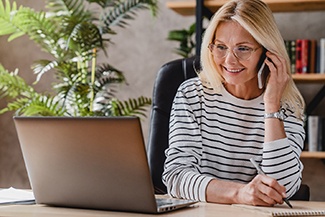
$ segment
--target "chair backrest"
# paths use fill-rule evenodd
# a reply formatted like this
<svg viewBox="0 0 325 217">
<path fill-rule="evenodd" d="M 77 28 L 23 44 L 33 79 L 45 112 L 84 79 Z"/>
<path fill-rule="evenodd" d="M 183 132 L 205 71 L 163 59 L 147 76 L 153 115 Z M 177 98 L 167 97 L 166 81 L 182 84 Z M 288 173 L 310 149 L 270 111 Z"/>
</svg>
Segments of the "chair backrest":
<svg viewBox="0 0 325 217">
<path fill-rule="evenodd" d="M 166 158 L 164 153 L 168 146 L 169 121 L 171 108 L 174 97 L 180 84 L 187 79 L 197 76 L 195 69 L 199 69 L 199 61 L 196 57 L 175 60 L 165 64 L 161 67 L 157 74 L 153 90 L 152 101 L 152 107 L 151 114 L 147 152 L 149 165 L 154 186 L 155 186 L 155 192 L 163 194 L 166 193 L 166 188 L 162 181 L 162 176 L 165 158 Z"/>
<path fill-rule="evenodd" d="M 165 159 L 165 151 L 168 147 L 168 140 L 169 126 L 170 112 L 173 100 L 179 86 L 183 81 L 197 76 L 196 69 L 200 69 L 198 57 L 192 57 L 190 58 L 175 60 L 165 64 L 161 67 L 157 74 L 153 90 L 151 115 L 149 133 L 147 152 L 149 165 L 152 179 L 155 189 L 155 194 L 163 194 L 167 193 L 166 187 L 162 182 L 162 176 Z M 289 199 L 295 200 L 309 200 L 310 196 L 310 190 L 308 185 L 302 184 L 294 196 Z"/>
<path fill-rule="evenodd" d="M 306 184 L 301 184 L 300 189 L 289 199 L 292 200 L 298 200 L 309 201 L 310 197 L 310 189 L 308 185 Z"/>
</svg>

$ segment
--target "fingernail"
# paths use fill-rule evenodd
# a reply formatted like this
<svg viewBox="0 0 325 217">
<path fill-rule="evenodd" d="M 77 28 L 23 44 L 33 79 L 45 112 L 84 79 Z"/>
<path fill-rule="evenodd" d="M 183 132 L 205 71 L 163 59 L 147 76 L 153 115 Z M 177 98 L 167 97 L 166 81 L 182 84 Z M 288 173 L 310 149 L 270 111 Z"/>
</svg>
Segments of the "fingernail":
<svg viewBox="0 0 325 217">
<path fill-rule="evenodd" d="M 286 193 L 284 193 L 286 192 L 282 193 L 282 195 L 285 199 L 287 197 Z"/>
</svg>

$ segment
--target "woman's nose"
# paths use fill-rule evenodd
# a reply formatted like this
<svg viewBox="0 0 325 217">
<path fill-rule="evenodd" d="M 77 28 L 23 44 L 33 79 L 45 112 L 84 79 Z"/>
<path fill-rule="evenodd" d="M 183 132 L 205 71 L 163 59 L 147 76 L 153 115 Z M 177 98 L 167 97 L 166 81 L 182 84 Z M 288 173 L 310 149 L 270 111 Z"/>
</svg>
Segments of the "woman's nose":
<svg viewBox="0 0 325 217">
<path fill-rule="evenodd" d="M 238 60 L 233 51 L 231 50 L 229 50 L 226 55 L 225 58 L 225 62 L 229 64 L 237 63 L 238 61 Z"/>
</svg>

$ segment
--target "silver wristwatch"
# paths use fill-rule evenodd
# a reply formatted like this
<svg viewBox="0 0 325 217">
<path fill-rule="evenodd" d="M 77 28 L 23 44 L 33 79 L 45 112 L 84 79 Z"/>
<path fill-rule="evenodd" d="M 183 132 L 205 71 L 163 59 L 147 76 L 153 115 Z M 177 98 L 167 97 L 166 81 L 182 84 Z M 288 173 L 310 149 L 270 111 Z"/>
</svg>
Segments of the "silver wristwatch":
<svg viewBox="0 0 325 217">
<path fill-rule="evenodd" d="M 265 119 L 270 118 L 276 118 L 282 121 L 286 118 L 285 117 L 284 113 L 280 110 L 280 111 L 272 113 L 266 113 L 264 116 Z"/>
</svg>

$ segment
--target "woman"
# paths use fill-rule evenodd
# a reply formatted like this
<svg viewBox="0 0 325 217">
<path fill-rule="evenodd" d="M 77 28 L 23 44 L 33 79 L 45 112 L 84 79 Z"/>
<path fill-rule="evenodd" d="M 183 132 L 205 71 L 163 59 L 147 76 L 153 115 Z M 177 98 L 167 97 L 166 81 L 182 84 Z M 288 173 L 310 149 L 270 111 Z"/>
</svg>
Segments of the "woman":
<svg viewBox="0 0 325 217">
<path fill-rule="evenodd" d="M 234 0 L 227 3 L 216 12 L 204 34 L 201 52 L 202 70 L 198 77 L 186 81 L 180 86 L 174 100 L 170 121 L 169 147 L 166 151 L 166 160 L 163 181 L 167 187 L 169 194 L 175 197 L 211 202 L 230 204 L 236 203 L 269 206 L 283 202 L 284 197 L 290 198 L 299 188 L 302 178 L 303 165 L 299 159 L 303 146 L 305 135 L 303 124 L 304 100 L 295 85 L 291 76 L 289 59 L 281 35 L 278 30 L 272 13 L 266 4 L 259 0 Z M 259 88 L 257 75 L 263 61 L 269 69 L 269 74 L 262 89 Z M 250 161 L 250 157 L 258 162 L 266 175 L 257 175 L 256 170 Z"/>
</svg>

